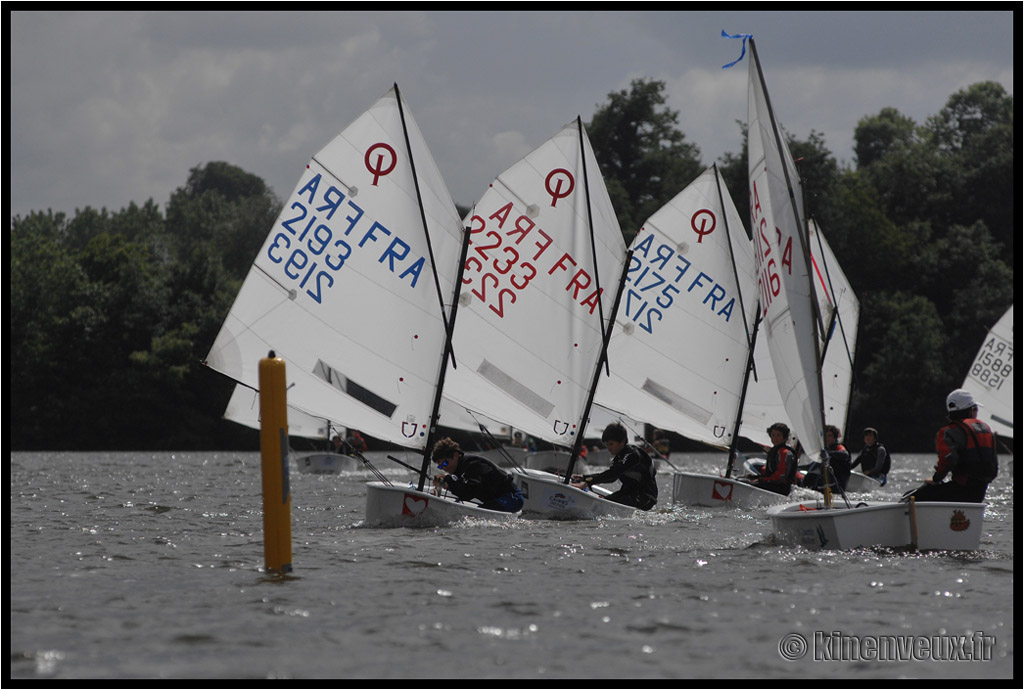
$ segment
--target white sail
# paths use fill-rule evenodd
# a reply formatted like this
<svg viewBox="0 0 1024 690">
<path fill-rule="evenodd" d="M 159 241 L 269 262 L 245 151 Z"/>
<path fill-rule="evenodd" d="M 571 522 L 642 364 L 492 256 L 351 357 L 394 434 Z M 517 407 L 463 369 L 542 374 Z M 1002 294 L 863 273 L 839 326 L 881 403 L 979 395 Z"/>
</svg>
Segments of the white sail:
<svg viewBox="0 0 1024 690">
<path fill-rule="evenodd" d="M 853 369 L 859 318 L 859 301 L 820 229 L 811 221 L 809 227 L 812 266 L 816 298 L 827 329 L 818 347 L 824 356 L 822 371 L 822 390 L 824 402 L 825 423 L 837 425 L 844 435 L 853 383 Z M 769 347 L 765 338 L 759 338 L 755 350 L 755 373 L 751 377 L 743 412 L 742 436 L 766 445 L 770 443 L 766 428 L 774 422 L 787 422 L 789 416 L 782 401 L 773 368 Z"/>
<path fill-rule="evenodd" d="M 625 426 L 630 437 L 637 435 L 642 435 L 644 426 L 646 420 L 634 418 L 619 411 L 608 408 L 596 402 L 592 406 L 584 431 L 584 436 L 588 439 L 600 439 L 605 429 L 609 424 L 618 423 Z"/>
<path fill-rule="evenodd" d="M 972 393 L 977 401 L 983 406 L 979 408 L 979 418 L 985 421 L 1001 436 L 1013 438 L 1014 403 L 1013 350 L 1013 306 L 1011 306 L 995 325 L 990 329 L 969 370 L 962 387 Z"/>
<path fill-rule="evenodd" d="M 286 360 L 289 404 L 379 438 L 408 447 L 421 448 L 425 444 L 446 341 L 445 312 L 441 303 L 453 296 L 462 239 L 461 221 L 420 131 L 396 86 L 312 158 L 266 239 L 206 360 L 211 367 L 253 388 L 258 388 L 258 362 L 271 351 Z"/>
<path fill-rule="evenodd" d="M 513 432 L 511 427 L 503 423 L 467 409 L 463 406 L 450 400 L 446 397 L 442 397 L 439 414 L 438 425 L 446 428 L 475 433 L 481 433 L 481 425 L 485 428 L 487 433 L 497 439 L 510 440 Z"/>
<path fill-rule="evenodd" d="M 727 449 L 735 431 L 757 303 L 755 262 L 752 248 L 728 192 L 714 168 L 710 168 L 648 219 L 632 243 L 632 259 L 609 346 L 610 376 L 601 378 L 595 400 L 608 407 L 706 444 Z"/>
<path fill-rule="evenodd" d="M 239 384 L 235 388 L 223 414 L 225 419 L 253 429 L 261 429 L 259 392 Z M 330 433 L 345 436 L 345 429 L 332 424 L 327 420 L 313 416 L 293 406 L 288 406 L 287 413 L 288 435 L 310 439 L 328 440 Z"/>
<path fill-rule="evenodd" d="M 494 180 L 466 221 L 472 233 L 453 343 L 458 368 L 448 373 L 444 395 L 466 407 L 499 420 L 540 439 L 565 446 L 574 445 L 602 349 L 603 319 L 609 318 L 625 260 L 625 245 L 595 158 L 581 122 L 577 119 Z"/>
<path fill-rule="evenodd" d="M 821 391 L 818 344 L 819 320 L 812 293 L 812 273 L 799 178 L 781 130 L 775 121 L 765 89 L 754 43 L 752 38 L 748 88 L 748 168 L 750 191 L 751 227 L 757 261 L 763 333 L 770 353 L 774 372 L 790 426 L 810 457 L 816 457 L 823 448 L 824 404 Z"/>
<path fill-rule="evenodd" d="M 472 414 L 464 408 L 442 397 L 439 418 L 439 425 L 448 428 L 477 433 L 482 423 L 495 438 L 511 438 L 511 429 L 484 416 Z M 289 436 L 326 440 L 335 433 L 346 436 L 346 427 L 310 414 L 290 404 L 287 412 L 288 430 Z M 228 420 L 258 430 L 261 424 L 258 392 L 240 384 L 237 384 L 227 405 L 223 417 Z"/>
</svg>

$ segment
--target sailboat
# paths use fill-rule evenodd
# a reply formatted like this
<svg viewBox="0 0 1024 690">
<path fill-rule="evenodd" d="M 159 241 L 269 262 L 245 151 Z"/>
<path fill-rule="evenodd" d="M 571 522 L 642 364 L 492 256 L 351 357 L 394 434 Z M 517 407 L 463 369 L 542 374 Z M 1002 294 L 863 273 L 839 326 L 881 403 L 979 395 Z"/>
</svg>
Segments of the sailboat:
<svg viewBox="0 0 1024 690">
<path fill-rule="evenodd" d="M 425 451 L 432 443 L 451 346 L 451 320 L 466 238 L 457 210 L 425 142 L 396 84 L 310 160 L 253 264 L 206 360 L 209 366 L 254 389 L 258 389 L 258 361 L 271 350 L 287 361 L 288 403 L 317 416 L 343 423 L 381 440 L 425 453 L 417 487 L 394 486 L 384 478 L 367 484 L 367 525 L 435 525 L 475 512 L 474 507 L 423 492 L 428 460 Z M 488 517 L 508 518 L 510 514 L 485 511 Z"/>
<path fill-rule="evenodd" d="M 749 37 L 751 52 L 748 85 L 748 164 L 753 232 L 757 254 L 765 333 L 779 387 L 790 422 L 810 458 L 819 456 L 827 473 L 829 456 L 823 450 L 825 417 L 820 342 L 826 327 L 814 296 L 810 245 L 798 176 L 770 103 L 754 40 Z M 847 549 L 862 546 L 915 546 L 921 549 L 976 549 L 980 541 L 984 504 L 956 503 L 862 502 L 853 507 L 844 497 L 845 506 L 836 505 L 827 486 L 822 500 L 772 506 L 768 510 L 777 542 L 815 548 Z"/>
<path fill-rule="evenodd" d="M 1000 438 L 1014 438 L 1013 426 L 1014 410 L 1013 341 L 1014 309 L 1012 305 L 989 331 L 968 371 L 961 387 L 971 392 L 979 403 L 979 418 L 987 423 Z"/>
<path fill-rule="evenodd" d="M 579 452 L 597 378 L 604 363 L 608 324 L 613 315 L 626 260 L 625 244 L 581 118 L 577 118 L 536 149 L 498 176 L 484 193 L 466 221 L 472 235 L 472 250 L 468 253 L 454 340 L 459 365 L 446 380 L 445 395 L 458 403 L 554 445 L 572 448 L 564 477 L 524 467 L 513 474 L 525 497 L 523 515 L 568 519 L 591 518 L 602 514 L 633 515 L 633 508 L 599 498 L 603 491 L 586 492 L 571 486 L 569 480 Z"/>
<path fill-rule="evenodd" d="M 362 465 L 357 459 L 348 455 L 328 450 L 299 453 L 290 451 L 289 455 L 294 460 L 296 468 L 302 473 L 317 474 L 335 474 L 358 469 Z M 330 444 L 332 433 L 344 436 L 345 430 L 327 420 L 313 416 L 292 405 L 287 411 L 289 436 L 323 441 L 326 449 Z M 240 384 L 236 384 L 225 410 L 223 417 L 234 422 L 257 430 L 261 428 L 259 400 L 259 393 Z"/>
</svg>

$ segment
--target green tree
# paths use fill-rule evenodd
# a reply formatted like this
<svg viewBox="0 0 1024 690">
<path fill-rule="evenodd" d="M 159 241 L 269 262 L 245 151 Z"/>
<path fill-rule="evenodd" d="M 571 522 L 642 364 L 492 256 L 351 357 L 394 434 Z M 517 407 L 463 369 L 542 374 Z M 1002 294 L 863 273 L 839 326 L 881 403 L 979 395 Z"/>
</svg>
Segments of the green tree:
<svg viewBox="0 0 1024 690">
<path fill-rule="evenodd" d="M 912 146 L 916 139 L 916 124 L 912 119 L 903 115 L 895 108 L 885 107 L 875 116 L 862 118 L 858 123 L 854 132 L 855 145 L 854 149 L 858 165 L 865 167 L 898 149 Z"/>
<path fill-rule="evenodd" d="M 12 382 L 11 429 L 14 448 L 47 448 L 42 439 L 63 433 L 59 421 L 70 417 L 76 401 L 70 400 L 63 381 L 68 343 L 74 343 L 88 327 L 92 313 L 87 311 L 88 280 L 74 258 L 61 244 L 68 224 L 65 214 L 33 212 L 26 218 L 14 217 L 10 237 L 11 263 L 10 286 L 10 335 L 12 366 Z"/>
<path fill-rule="evenodd" d="M 610 93 L 608 103 L 597 110 L 587 128 L 623 233 L 628 244 L 645 220 L 680 191 L 703 171 L 698 146 L 686 141 L 684 134 L 677 129 L 678 112 L 665 107 L 664 81 L 635 79 L 630 89 Z"/>
<path fill-rule="evenodd" d="M 23 449 L 216 448 L 243 434 L 220 419 L 233 384 L 200 365 L 280 205 L 260 179 L 225 163 L 193 169 L 187 185 L 173 195 L 166 220 L 155 203 L 132 204 L 117 213 L 85 207 L 69 219 L 64 214 L 34 213 L 11 222 L 11 325 L 15 376 L 12 383 L 15 448 Z"/>
<path fill-rule="evenodd" d="M 133 363 L 159 381 L 165 392 L 163 403 L 168 415 L 180 414 L 180 410 L 190 410 L 195 415 L 190 427 L 177 426 L 174 430 L 176 442 L 186 447 L 201 443 L 201 439 L 221 437 L 224 424 L 220 419 L 234 383 L 201 366 L 254 259 L 281 209 L 281 203 L 260 178 L 228 163 L 212 162 L 191 170 L 186 184 L 172 194 L 168 206 L 165 236 L 173 259 L 167 275 L 168 309 L 163 324 L 153 332 L 148 347 L 133 354 Z"/>
<path fill-rule="evenodd" d="M 942 419 L 942 402 L 948 392 L 942 354 L 946 344 L 942 320 L 935 305 L 923 295 L 899 292 L 873 292 L 861 298 L 860 334 L 858 347 L 856 382 L 849 419 L 849 428 L 856 429 L 872 426 L 882 429 L 889 447 L 898 450 L 927 450 Z"/>
<path fill-rule="evenodd" d="M 855 133 L 858 169 L 843 176 L 832 199 L 833 214 L 830 219 L 842 240 L 840 258 L 862 301 L 861 343 L 857 381 L 866 382 L 854 410 L 862 415 L 890 410 L 901 417 L 908 443 L 916 439 L 917 447 L 929 447 L 934 426 L 941 422 L 941 401 L 949 390 L 959 386 L 987 328 L 1000 317 L 1014 298 L 1012 256 L 1014 246 L 1012 98 L 996 83 L 975 84 L 951 96 L 945 108 L 920 127 L 891 108 L 861 120 Z M 903 346 L 911 359 L 895 352 Z"/>
<path fill-rule="evenodd" d="M 998 243 L 1009 253 L 1014 251 L 1016 236 L 1013 202 L 1016 197 L 1014 156 L 1015 152 L 1013 99 L 999 83 L 989 81 L 974 84 L 952 95 L 939 113 L 929 118 L 923 129 L 930 145 L 950 161 L 950 202 L 945 211 L 950 225 L 968 225 L 982 219 Z"/>
<path fill-rule="evenodd" d="M 281 208 L 281 203 L 260 178 L 226 162 L 212 162 L 191 170 L 186 184 L 172 193 L 167 212 L 167 235 L 179 261 L 186 262 L 198 246 L 215 256 L 230 276 L 236 279 L 244 277 Z"/>
</svg>

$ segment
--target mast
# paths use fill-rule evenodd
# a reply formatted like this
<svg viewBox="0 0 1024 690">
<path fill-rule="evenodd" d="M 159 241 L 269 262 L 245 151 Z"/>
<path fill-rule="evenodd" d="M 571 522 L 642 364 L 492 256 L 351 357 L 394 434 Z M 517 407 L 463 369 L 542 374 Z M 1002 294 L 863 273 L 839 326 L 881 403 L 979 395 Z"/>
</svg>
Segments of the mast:
<svg viewBox="0 0 1024 690">
<path fill-rule="evenodd" d="M 756 340 L 761 320 L 760 306 L 758 305 L 755 321 L 750 339 L 750 344 L 738 406 L 734 426 L 733 434 L 728 451 L 725 478 L 731 477 L 733 464 L 732 459 L 737 447 L 742 423 L 742 414 L 751 373 L 754 368 L 754 357 Z"/>
<path fill-rule="evenodd" d="M 446 312 L 436 263 L 432 247 L 431 239 L 417 173 L 400 91 L 397 82 L 394 87 L 415 189 L 435 286 L 437 293 L 441 317 L 445 327 L 445 343 L 442 354 L 432 408 L 428 423 L 428 433 L 423 453 L 423 459 L 417 489 L 423 491 L 429 466 L 431 448 L 435 438 L 444 382 L 449 357 L 455 367 L 452 343 L 455 316 L 458 304 L 458 296 L 468 248 L 469 238 L 468 229 L 464 230 L 464 238 L 458 272 L 454 285 L 454 294 L 450 317 Z"/>
<path fill-rule="evenodd" d="M 601 350 L 577 431 L 563 483 L 568 484 L 571 480 L 572 472 L 582 446 L 584 434 L 599 380 L 602 364 L 608 372 L 607 351 L 612 327 L 631 260 L 632 252 L 627 252 L 622 274 L 614 301 L 611 321 L 606 325 L 603 309 L 603 302 L 600 298 L 600 282 L 598 272 L 598 263 L 587 169 L 586 143 L 583 133 L 583 124 L 580 116 L 577 116 L 577 123 L 579 147 L 583 173 L 588 225 L 590 237 L 595 281 L 598 291 L 598 306 L 602 337 Z"/>
<path fill-rule="evenodd" d="M 585 197 L 587 201 L 587 210 L 588 226 L 590 230 L 590 235 L 595 283 L 600 290 L 600 281 L 598 271 L 598 263 L 596 245 L 593 229 L 593 225 L 592 208 L 590 202 L 589 180 L 587 171 L 585 143 L 583 133 L 583 124 L 580 116 L 578 115 L 577 119 L 580 153 L 582 161 L 582 168 L 583 172 Z M 598 307 L 600 323 L 605 324 L 602 299 L 598 298 Z M 605 339 L 605 349 L 607 345 L 607 339 Z M 607 360 L 605 363 L 607 373 Z"/>
<path fill-rule="evenodd" d="M 751 333 L 748 328 L 744 317 L 744 327 L 747 332 L 747 339 L 749 344 L 741 391 L 736 411 L 733 432 L 727 455 L 726 466 L 726 478 L 730 478 L 732 471 L 732 457 L 736 450 L 742 421 L 742 413 L 750 376 L 753 367 L 756 338 L 761 318 L 759 305 L 755 317 L 755 322 Z M 722 213 L 727 237 L 731 263 L 736 284 L 740 285 L 732 243 L 727 213 Z M 721 188 L 721 180 L 717 164 L 713 164 L 720 209 L 725 209 L 725 204 Z M 743 291 L 739 289 L 740 313 L 746 315 L 743 301 Z"/>
<path fill-rule="evenodd" d="M 823 332 L 821 317 L 816 300 L 810 263 L 809 239 L 806 226 L 801 217 L 788 166 L 784 158 L 789 152 L 782 139 L 770 98 L 759 59 L 754 38 L 750 37 L 750 46 L 768 113 L 776 148 L 779 155 L 795 222 L 795 230 L 800 242 L 802 256 L 807 276 L 812 317 L 816 319 L 819 332 Z M 819 404 L 816 413 L 818 420 L 818 433 L 823 435 L 825 426 L 823 389 L 821 379 L 822 361 L 818 339 L 816 336 L 813 340 L 815 358 L 816 382 Z M 821 460 L 823 467 L 824 476 L 828 477 L 828 452 L 823 448 L 823 436 L 821 442 L 822 447 Z M 831 506 L 831 493 L 826 483 L 824 490 L 826 508 Z"/>
<path fill-rule="evenodd" d="M 464 239 L 461 252 L 459 267 L 453 289 L 454 292 L 450 317 L 446 322 L 446 340 L 441 359 L 441 363 L 433 405 L 429 421 L 428 435 L 424 446 L 423 457 L 417 489 L 423 491 L 430 463 L 431 451 L 435 441 L 438 423 L 439 413 L 447 370 L 447 364 L 450 356 L 454 367 L 454 357 L 452 345 L 455 319 L 458 309 L 458 299 L 462 281 L 470 239 L 470 228 L 464 228 Z"/>
<path fill-rule="evenodd" d="M 414 158 L 402 103 L 402 98 L 396 81 L 393 86 L 396 94 L 396 100 L 402 125 L 407 150 L 422 223 L 424 230 L 427 248 L 430 259 L 435 286 L 442 315 L 448 332 L 447 336 L 449 343 L 452 335 L 449 321 L 445 316 L 445 308 L 438 274 L 435 261 L 424 207 Z M 452 354 L 452 365 L 455 366 L 454 354 Z"/>
</svg>

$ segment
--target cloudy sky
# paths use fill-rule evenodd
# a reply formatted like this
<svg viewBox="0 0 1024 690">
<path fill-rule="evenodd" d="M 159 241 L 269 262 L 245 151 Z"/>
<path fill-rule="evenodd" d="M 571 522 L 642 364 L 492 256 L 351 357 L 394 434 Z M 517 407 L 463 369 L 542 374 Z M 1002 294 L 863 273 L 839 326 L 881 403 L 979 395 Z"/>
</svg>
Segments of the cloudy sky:
<svg viewBox="0 0 1024 690">
<path fill-rule="evenodd" d="M 952 93 L 980 80 L 994 80 L 1014 92 L 1013 11 L 977 12 L 497 12 L 11 12 L 9 40 L 10 217 L 48 208 L 69 213 L 86 206 L 115 210 L 151 199 L 163 206 L 193 167 L 221 159 L 262 177 L 283 200 L 291 192 L 307 160 L 397 81 L 458 204 L 471 206 L 491 179 L 579 115 L 587 122 L 612 92 L 627 89 L 634 78 L 653 78 L 666 82 L 669 107 L 679 112 L 679 129 L 700 149 L 705 165 L 741 148 L 738 120 L 746 120 L 746 61 L 726 71 L 721 66 L 739 57 L 740 41 L 722 38 L 721 32 L 754 34 L 777 116 L 789 131 L 802 139 L 817 130 L 840 162 L 852 163 L 853 132 L 858 120 L 891 105 L 920 123 L 940 110 Z"/>
</svg>

